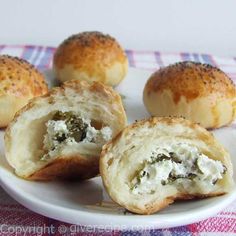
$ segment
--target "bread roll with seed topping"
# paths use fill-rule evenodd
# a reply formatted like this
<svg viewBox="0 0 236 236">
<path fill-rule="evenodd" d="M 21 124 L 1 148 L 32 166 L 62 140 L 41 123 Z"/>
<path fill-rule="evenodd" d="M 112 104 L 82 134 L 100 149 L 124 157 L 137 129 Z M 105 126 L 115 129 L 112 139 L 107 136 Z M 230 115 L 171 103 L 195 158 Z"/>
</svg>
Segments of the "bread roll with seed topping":
<svg viewBox="0 0 236 236">
<path fill-rule="evenodd" d="M 57 49 L 54 55 L 53 62 L 53 66 L 56 77 L 58 79 L 62 82 L 75 79 L 89 81 L 96 81 L 101 82 L 107 85 L 114 86 L 118 85 L 124 78 L 127 73 L 128 61 L 124 51 L 119 44 L 113 37 L 104 34 L 100 32 L 93 31 L 89 32 L 83 32 L 72 36 L 65 40 Z"/>
<path fill-rule="evenodd" d="M 47 95 L 40 97 L 34 99 L 18 113 L 7 129 L 5 135 L 5 145 L 6 157 L 9 163 L 14 169 L 16 174 L 23 178 L 34 180 L 75 179 L 81 180 L 91 178 L 99 174 L 98 161 L 102 146 L 125 127 L 126 123 L 126 117 L 120 97 L 113 89 L 98 82 L 89 83 L 84 81 L 75 80 L 66 82 L 60 87 L 52 89 Z"/>
<path fill-rule="evenodd" d="M 127 127 L 112 140 L 103 147 L 100 160 L 100 171 L 104 185 L 111 198 L 116 202 L 130 211 L 139 214 L 150 214 L 158 211 L 166 207 L 178 199 L 186 200 L 196 198 L 202 198 L 221 195 L 230 191 L 233 185 L 233 170 L 229 154 L 216 140 L 211 133 L 200 126 L 182 118 L 159 118 L 155 117 L 150 119 L 137 122 Z"/>
<path fill-rule="evenodd" d="M 43 76 L 39 71 L 26 61 L 19 58 L 6 55 L 1 55 L 0 58 L 0 128 L 6 127 L 13 118 L 16 112 L 25 105 L 27 104 L 30 99 L 35 97 L 40 96 L 48 92 L 48 88 Z"/>
<path fill-rule="evenodd" d="M 206 128 L 218 128 L 231 123 L 235 119 L 236 113 L 236 89 L 234 84 L 226 74 L 219 69 L 210 65 L 192 62 L 180 62 L 161 69 L 151 75 L 145 86 L 143 94 L 143 100 L 146 107 L 152 116 L 179 116 L 184 117 L 200 124 Z"/>
</svg>

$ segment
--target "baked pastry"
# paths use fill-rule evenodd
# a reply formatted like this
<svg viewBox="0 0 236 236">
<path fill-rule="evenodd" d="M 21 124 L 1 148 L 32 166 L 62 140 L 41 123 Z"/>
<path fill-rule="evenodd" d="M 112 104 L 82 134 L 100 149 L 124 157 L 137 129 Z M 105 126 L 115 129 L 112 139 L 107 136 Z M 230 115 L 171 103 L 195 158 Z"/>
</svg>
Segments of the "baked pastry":
<svg viewBox="0 0 236 236">
<path fill-rule="evenodd" d="M 111 141 L 104 146 L 101 154 L 100 163 L 100 171 L 104 185 L 111 198 L 116 202 L 130 211 L 139 214 L 151 214 L 167 206 L 178 199 L 185 199 L 202 198 L 220 195 L 229 192 L 233 184 L 232 173 L 232 166 L 229 154 L 224 149 L 209 132 L 200 126 L 182 118 L 159 118 L 155 117 L 148 120 L 139 121 L 127 127 Z"/>
<path fill-rule="evenodd" d="M 19 176 L 27 179 L 38 180 L 50 180 L 58 178 L 65 179 L 87 179 L 95 176 L 99 173 L 98 162 L 102 146 L 106 142 L 126 126 L 126 117 L 120 97 L 113 89 L 98 82 L 89 83 L 77 80 L 65 82 L 61 87 L 53 88 L 47 95 L 40 97 L 34 99 L 17 114 L 7 129 L 5 135 L 5 145 L 6 157 L 10 165 L 15 169 L 15 173 Z"/>
<path fill-rule="evenodd" d="M 58 79 L 62 82 L 69 80 L 76 79 L 90 81 L 98 81 L 103 83 L 107 85 L 114 86 L 118 85 L 124 78 L 127 73 L 128 61 L 126 56 L 123 50 L 116 40 L 112 37 L 108 35 L 103 34 L 99 32 L 84 32 L 72 36 L 65 40 L 57 49 L 54 55 L 53 62 L 53 66 L 56 77 Z"/>
<path fill-rule="evenodd" d="M 47 84 L 45 82 L 43 75 L 39 71 L 26 61 L 19 58 L 6 55 L 1 55 L 0 58 L 0 128 L 6 127 L 13 118 L 16 112 L 25 105 L 26 105 L 31 98 L 42 95 L 48 92 Z"/>
<path fill-rule="evenodd" d="M 151 75 L 145 86 L 143 94 L 143 100 L 147 109 L 152 116 L 181 116 L 185 118 L 201 124 L 204 128 L 217 128 L 231 123 L 236 118 L 236 89 L 234 84 L 226 74 L 219 69 L 210 65 L 192 62 L 180 62 L 161 69 Z"/>
</svg>

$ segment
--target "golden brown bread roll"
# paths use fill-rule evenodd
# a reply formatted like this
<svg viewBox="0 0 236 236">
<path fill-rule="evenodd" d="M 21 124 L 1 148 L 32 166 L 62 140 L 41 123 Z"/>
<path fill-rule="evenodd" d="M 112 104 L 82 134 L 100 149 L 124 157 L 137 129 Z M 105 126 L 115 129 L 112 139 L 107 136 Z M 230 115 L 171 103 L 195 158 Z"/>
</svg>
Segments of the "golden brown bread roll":
<svg viewBox="0 0 236 236">
<path fill-rule="evenodd" d="M 54 55 L 53 62 L 53 66 L 56 77 L 62 82 L 75 79 L 90 81 L 96 81 L 101 82 L 107 85 L 114 86 L 118 85 L 124 78 L 127 72 L 128 65 L 128 61 L 126 56 L 123 50 L 116 40 L 112 37 L 108 35 L 103 34 L 99 32 L 84 32 L 72 36 L 65 40 L 57 49 Z"/>
<path fill-rule="evenodd" d="M 233 177 L 233 169 L 229 154 L 213 136 L 212 134 L 200 126 L 182 118 L 155 117 L 137 122 L 127 127 L 121 132 L 111 141 L 103 146 L 100 161 L 100 171 L 103 182 L 111 198 L 116 202 L 130 211 L 139 214 L 150 214 L 156 212 L 172 203 L 178 199 L 184 199 L 202 198 L 220 195 L 229 192 L 234 184 Z"/>
<path fill-rule="evenodd" d="M 18 113 L 8 127 L 5 134 L 5 144 L 6 158 L 15 171 L 18 176 L 28 179 L 35 180 L 50 180 L 58 178 L 67 179 L 85 179 L 93 177 L 99 173 L 98 166 L 98 161 L 103 144 L 109 140 L 126 126 L 126 117 L 120 97 L 113 89 L 98 82 L 89 83 L 85 81 L 74 80 L 66 82 L 60 87 L 52 89 L 47 95 L 35 98 Z"/>
<path fill-rule="evenodd" d="M 146 107 L 152 116 L 181 116 L 201 124 L 204 128 L 217 128 L 231 123 L 235 119 L 236 113 L 236 89 L 234 84 L 226 74 L 219 69 L 210 65 L 192 62 L 180 62 L 160 69 L 151 75 L 145 86 L 143 94 L 143 100 Z"/>
<path fill-rule="evenodd" d="M 43 75 L 34 67 L 26 61 L 19 58 L 6 55 L 1 55 L 0 58 L 0 127 L 6 127 L 13 118 L 16 112 L 22 107 L 27 104 L 30 99 L 44 94 L 48 92 L 47 84 L 45 82 Z"/>
</svg>

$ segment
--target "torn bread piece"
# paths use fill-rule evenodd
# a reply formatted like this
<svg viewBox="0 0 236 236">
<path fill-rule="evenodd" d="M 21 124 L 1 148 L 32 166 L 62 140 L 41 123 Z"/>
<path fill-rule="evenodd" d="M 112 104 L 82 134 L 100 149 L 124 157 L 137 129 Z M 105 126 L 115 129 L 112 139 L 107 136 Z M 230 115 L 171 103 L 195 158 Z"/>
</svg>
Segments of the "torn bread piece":
<svg viewBox="0 0 236 236">
<path fill-rule="evenodd" d="M 34 99 L 18 113 L 6 131 L 5 136 L 5 141 L 6 157 L 11 166 L 15 169 L 16 174 L 21 177 L 34 180 L 49 180 L 57 178 L 68 179 L 87 179 L 96 176 L 99 172 L 98 164 L 102 146 L 125 127 L 126 123 L 126 115 L 120 97 L 113 89 L 98 82 L 88 83 L 88 82 L 76 80 L 67 82 L 60 87 L 52 89 L 47 95 Z"/>
<path fill-rule="evenodd" d="M 226 150 L 218 143 L 211 133 L 198 125 L 187 120 L 180 118 L 155 117 L 150 119 L 137 122 L 127 127 L 112 140 L 103 147 L 100 160 L 100 172 L 105 186 L 111 198 L 116 202 L 130 211 L 139 214 L 150 214 L 158 211 L 172 203 L 178 199 L 185 199 L 202 198 L 220 195 L 228 193 L 233 185 L 233 171 L 230 157 Z"/>
</svg>

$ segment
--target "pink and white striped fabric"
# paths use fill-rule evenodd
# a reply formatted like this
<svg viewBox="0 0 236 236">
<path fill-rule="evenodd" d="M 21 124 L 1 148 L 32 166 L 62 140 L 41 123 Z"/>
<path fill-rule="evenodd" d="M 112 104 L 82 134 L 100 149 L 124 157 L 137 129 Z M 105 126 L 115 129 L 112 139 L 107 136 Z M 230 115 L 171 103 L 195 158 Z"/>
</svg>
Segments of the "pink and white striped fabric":
<svg viewBox="0 0 236 236">
<path fill-rule="evenodd" d="M 214 216 L 206 220 L 193 224 L 175 228 L 144 231 L 123 231 L 101 232 L 100 230 L 87 232 L 82 228 L 73 232 L 69 232 L 61 233 L 59 230 L 62 225 L 67 227 L 69 229 L 71 225 L 39 215 L 29 210 L 22 206 L 5 193 L 3 189 L 0 188 L 0 235 L 56 235 L 129 235 L 173 235 L 186 236 L 193 235 L 195 236 L 236 235 L 236 200 L 229 206 L 221 212 Z M 166 66 L 172 63 L 189 60 L 194 61 L 211 64 L 219 67 L 230 76 L 236 84 L 236 58 L 228 57 L 213 56 L 208 54 L 188 53 L 163 53 L 156 51 L 140 51 L 126 50 L 130 66 L 133 67 L 149 70 L 155 70 L 162 66 Z M 23 46 L 14 46 L 0 45 L 0 54 L 6 54 L 21 57 L 33 64 L 40 70 L 42 71 L 51 67 L 52 62 L 52 58 L 55 48 L 51 47 L 33 46 L 29 45 Z M 54 227 L 54 233 L 50 232 L 50 230 L 40 231 L 41 230 L 32 231 L 26 230 L 33 227 L 40 229 L 47 227 Z M 17 227 L 22 230 L 16 231 Z"/>
</svg>

